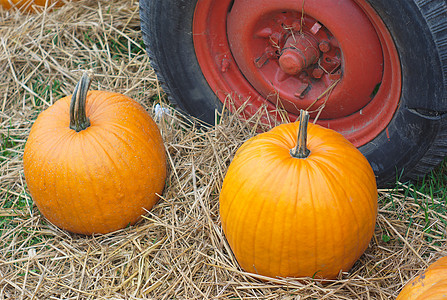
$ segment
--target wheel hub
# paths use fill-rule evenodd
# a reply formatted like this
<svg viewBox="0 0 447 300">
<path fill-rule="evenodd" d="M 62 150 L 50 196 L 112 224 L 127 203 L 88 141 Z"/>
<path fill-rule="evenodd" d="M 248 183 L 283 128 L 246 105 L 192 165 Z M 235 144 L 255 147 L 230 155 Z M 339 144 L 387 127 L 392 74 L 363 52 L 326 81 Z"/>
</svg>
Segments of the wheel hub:
<svg viewBox="0 0 447 300">
<path fill-rule="evenodd" d="M 292 34 L 290 36 L 287 40 L 282 50 L 278 60 L 280 68 L 288 75 L 296 75 L 298 74 L 317 62 L 320 56 L 318 45 L 318 41 L 314 37 L 307 34 L 302 33 L 298 33 L 298 35 Z"/>
<path fill-rule="evenodd" d="M 324 16 L 318 18 L 326 19 L 337 14 L 337 9 L 342 13 L 350 13 L 352 21 L 356 26 L 338 19 L 331 29 L 315 19 L 315 13 L 323 14 L 319 11 L 303 14 L 287 8 L 293 1 L 258 0 L 259 8 L 254 14 L 251 8 L 252 2 L 248 0 L 240 0 L 235 2 L 228 18 L 228 37 L 232 53 L 241 71 L 254 87 L 264 98 L 291 113 L 298 114 L 300 109 L 307 109 L 323 119 L 341 118 L 360 110 L 370 101 L 372 92 L 381 79 L 383 59 L 381 55 L 380 43 L 371 24 L 361 11 L 350 1 L 342 1 L 342 5 L 334 5 L 333 1 L 327 1 L 329 6 Z M 350 31 L 352 38 L 348 39 L 344 36 L 337 37 L 332 33 L 342 30 Z M 255 64 L 251 63 L 250 56 L 255 58 Z M 368 49 L 361 49 L 364 44 L 368 44 Z"/>
<path fill-rule="evenodd" d="M 295 0 L 257 0 L 255 6 L 253 0 L 211 0 L 198 2 L 195 12 L 193 34 L 196 55 L 207 82 L 222 102 L 227 101 L 229 93 L 237 108 L 244 106 L 243 115 L 250 118 L 260 109 L 266 109 L 270 117 L 284 120 L 279 111 L 287 113 L 287 119 L 294 121 L 302 108 L 308 110 L 313 118 L 317 118 L 320 125 L 339 131 L 358 147 L 370 141 L 385 128 L 398 105 L 401 85 L 399 58 L 392 39 L 380 18 L 365 0 L 306 0 L 300 4 Z"/>
</svg>

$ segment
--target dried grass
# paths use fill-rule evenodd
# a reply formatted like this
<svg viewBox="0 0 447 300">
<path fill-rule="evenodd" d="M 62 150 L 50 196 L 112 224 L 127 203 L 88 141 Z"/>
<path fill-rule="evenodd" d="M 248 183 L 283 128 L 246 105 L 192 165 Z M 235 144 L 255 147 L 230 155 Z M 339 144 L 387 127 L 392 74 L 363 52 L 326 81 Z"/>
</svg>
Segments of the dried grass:
<svg viewBox="0 0 447 300">
<path fill-rule="evenodd" d="M 446 253 L 445 236 L 447 217 L 437 212 L 435 206 L 445 206 L 445 200 L 431 198 L 401 184 L 397 190 L 380 190 L 380 208 L 375 235 L 366 252 L 349 273 L 340 274 L 339 280 L 323 284 L 317 281 L 261 277 L 243 272 L 238 266 L 223 236 L 218 215 L 218 195 L 225 172 L 236 150 L 254 131 L 236 117 L 225 116 L 221 124 L 207 130 L 196 127 L 174 112 L 159 121 L 168 154 L 169 174 L 166 188 L 159 203 L 136 225 L 107 235 L 88 237 L 66 233 L 49 224 L 33 205 L 24 180 L 22 163 L 23 147 L 32 124 L 38 113 L 63 95 L 70 94 L 80 75 L 78 69 L 93 69 L 97 75 L 93 87 L 121 92 L 136 99 L 151 113 L 155 101 L 165 102 L 145 51 L 133 52 L 133 46 L 141 45 L 141 34 L 139 30 L 138 1 L 86 1 L 80 0 L 66 5 L 59 10 L 28 16 L 0 10 L 0 129 L 2 148 L 0 155 L 0 299 L 258 299 L 390 299 L 395 297 L 403 285 L 430 262 Z M 130 50 L 118 59 L 110 48 L 114 43 Z"/>
</svg>

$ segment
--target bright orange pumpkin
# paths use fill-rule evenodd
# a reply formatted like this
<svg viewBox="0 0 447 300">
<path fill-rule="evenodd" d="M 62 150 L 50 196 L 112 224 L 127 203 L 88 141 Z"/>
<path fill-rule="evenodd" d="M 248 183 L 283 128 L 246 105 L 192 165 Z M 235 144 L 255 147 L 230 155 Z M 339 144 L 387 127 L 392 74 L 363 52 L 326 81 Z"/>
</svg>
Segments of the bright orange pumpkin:
<svg viewBox="0 0 447 300">
<path fill-rule="evenodd" d="M 156 203 L 164 187 L 166 176 L 166 161 L 163 140 L 156 124 L 140 104 L 128 97 L 121 94 L 103 91 L 87 91 L 90 85 L 90 78 L 85 73 L 72 96 L 64 97 L 40 114 L 31 129 L 24 151 L 24 171 L 27 185 L 31 195 L 38 208 L 47 219 L 57 226 L 75 233 L 87 234 L 111 232 L 135 223 Z"/>
<path fill-rule="evenodd" d="M 377 214 L 377 189 L 374 173 L 366 158 L 347 140 L 338 132 L 311 124 L 306 130 L 307 118 L 303 122 L 280 125 L 265 133 L 260 134 L 248 140 L 238 149 L 225 177 L 220 196 L 220 213 L 223 230 L 230 246 L 240 266 L 246 271 L 270 277 L 311 277 L 329 279 L 335 278 L 341 271 L 348 271 L 363 253 L 371 240 L 374 231 Z M 302 129 L 297 141 L 300 123 Z M 309 137 L 306 142 L 306 131 Z"/>
<path fill-rule="evenodd" d="M 35 12 L 35 8 L 42 10 L 46 7 L 59 7 L 63 5 L 63 1 L 59 0 L 0 0 L 0 4 L 3 8 L 8 9 L 12 9 L 10 8 L 14 7 L 24 12 Z"/>
<path fill-rule="evenodd" d="M 396 300 L 430 300 L 447 299 L 447 257 L 442 257 L 430 265 L 426 270 L 404 286 L 404 287 L 398 296 Z"/>
</svg>

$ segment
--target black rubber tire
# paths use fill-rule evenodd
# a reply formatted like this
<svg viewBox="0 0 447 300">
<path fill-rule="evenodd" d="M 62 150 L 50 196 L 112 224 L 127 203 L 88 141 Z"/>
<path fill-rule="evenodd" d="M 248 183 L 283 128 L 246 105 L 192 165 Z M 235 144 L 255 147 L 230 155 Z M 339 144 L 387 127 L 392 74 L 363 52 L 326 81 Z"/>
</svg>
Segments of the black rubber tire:
<svg viewBox="0 0 447 300">
<path fill-rule="evenodd" d="M 385 130 L 369 143 L 359 148 L 370 162 L 377 177 L 378 186 L 384 186 L 395 182 L 398 177 L 402 181 L 423 176 L 440 163 L 447 153 L 447 120 L 445 116 L 447 109 L 447 4 L 445 0 L 368 0 L 387 26 L 393 38 L 400 57 L 402 72 L 402 91 L 398 110 L 387 127 L 387 134 Z M 202 73 L 196 58 L 192 36 L 192 26 L 194 10 L 197 0 L 140 0 L 140 17 L 143 36 L 153 67 L 156 71 L 160 82 L 170 101 L 180 110 L 211 124 L 215 121 L 215 110 L 220 110 L 222 105 L 209 86 Z"/>
</svg>

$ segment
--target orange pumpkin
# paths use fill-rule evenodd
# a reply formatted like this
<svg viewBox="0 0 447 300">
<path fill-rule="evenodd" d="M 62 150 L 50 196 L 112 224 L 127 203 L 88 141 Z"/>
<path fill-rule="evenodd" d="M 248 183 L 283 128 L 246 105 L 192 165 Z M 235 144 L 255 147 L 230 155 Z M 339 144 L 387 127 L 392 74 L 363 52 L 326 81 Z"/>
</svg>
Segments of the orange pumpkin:
<svg viewBox="0 0 447 300">
<path fill-rule="evenodd" d="M 23 12 L 35 12 L 35 9 L 42 10 L 46 7 L 59 7 L 63 5 L 63 1 L 59 0 L 0 0 L 0 4 L 3 8 L 8 9 L 10 9 L 14 7 L 18 9 Z"/>
<path fill-rule="evenodd" d="M 24 151 L 24 170 L 27 186 L 34 201 L 43 215 L 56 226 L 75 233 L 90 234 L 111 232 L 135 223 L 156 203 L 163 189 L 166 177 L 166 163 L 163 140 L 156 124 L 140 104 L 128 97 L 117 93 L 102 91 L 87 91 L 90 85 L 89 75 L 84 74 L 72 96 L 64 97 L 40 114 L 31 129 Z"/>
<path fill-rule="evenodd" d="M 404 286 L 404 287 L 398 296 L 396 300 L 430 300 L 447 299 L 447 257 L 442 257 L 432 264 L 422 273 Z"/>
<path fill-rule="evenodd" d="M 374 173 L 366 158 L 347 140 L 340 133 L 310 123 L 307 131 L 308 114 L 303 113 L 303 122 L 280 125 L 268 132 L 260 134 L 248 140 L 238 149 L 225 177 L 220 196 L 220 213 L 223 230 L 230 246 L 239 264 L 245 271 L 271 277 L 312 277 L 328 279 L 334 278 L 342 271 L 348 271 L 367 248 L 374 231 L 377 213 L 377 189 Z"/>
</svg>

